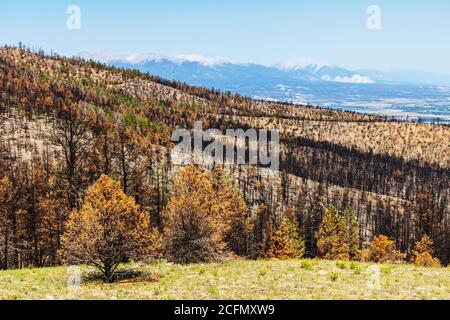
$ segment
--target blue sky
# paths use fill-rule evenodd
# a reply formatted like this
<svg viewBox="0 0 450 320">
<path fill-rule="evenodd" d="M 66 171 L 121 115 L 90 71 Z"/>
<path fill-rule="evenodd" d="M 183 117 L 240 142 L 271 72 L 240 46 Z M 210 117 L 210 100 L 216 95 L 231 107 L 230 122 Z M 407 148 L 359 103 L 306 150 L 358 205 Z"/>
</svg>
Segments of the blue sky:
<svg viewBox="0 0 450 320">
<path fill-rule="evenodd" d="M 249 62 L 272 64 L 285 61 L 309 58 L 317 61 L 352 68 L 406 69 L 423 70 L 450 73 L 450 0 L 415 1 L 397 0 L 363 0 L 343 1 L 321 0 L 310 1 L 290 0 L 169 0 L 159 1 L 129 0 L 125 1 L 97 0 L 0 0 L 0 44 L 12 44 L 23 43 L 69 55 L 85 51 L 106 50 L 120 54 L 139 53 L 158 53 L 166 55 L 197 54 L 219 57 L 238 62 Z M 67 30 L 66 23 L 68 17 L 66 10 L 71 3 L 81 8 L 81 30 Z M 378 5 L 381 10 L 381 30 L 370 30 L 365 26 L 369 16 L 366 11 L 369 5 Z"/>
</svg>

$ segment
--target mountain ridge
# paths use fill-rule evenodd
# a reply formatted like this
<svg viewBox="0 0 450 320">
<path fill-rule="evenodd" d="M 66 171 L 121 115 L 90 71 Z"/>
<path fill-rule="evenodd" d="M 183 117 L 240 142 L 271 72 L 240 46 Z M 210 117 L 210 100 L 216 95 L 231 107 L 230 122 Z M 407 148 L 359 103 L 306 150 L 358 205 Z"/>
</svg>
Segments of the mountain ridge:
<svg viewBox="0 0 450 320">
<path fill-rule="evenodd" d="M 332 64 L 321 63 L 311 59 L 302 60 L 291 62 L 290 61 L 268 65 L 249 62 L 234 62 L 230 60 L 199 54 L 183 54 L 171 56 L 154 53 L 121 55 L 106 51 L 89 52 L 85 51 L 77 54 L 76 56 L 86 59 L 90 59 L 115 66 L 140 67 L 144 69 L 153 64 L 160 63 L 166 64 L 170 63 L 180 67 L 191 64 L 191 67 L 196 65 L 218 70 L 222 69 L 226 67 L 231 68 L 258 68 L 267 70 L 267 72 L 273 72 L 275 77 L 280 74 L 284 75 L 284 80 L 300 79 L 304 80 L 349 83 L 360 83 L 364 84 L 381 83 L 406 84 L 439 85 L 450 85 L 450 75 L 443 73 L 418 70 L 380 70 L 369 68 L 351 69 Z"/>
<path fill-rule="evenodd" d="M 108 65 L 126 69 L 134 69 L 170 80 L 179 81 L 194 86 L 218 89 L 225 92 L 237 93 L 255 99 L 293 103 L 301 105 L 311 104 L 339 110 L 345 110 L 362 113 L 380 114 L 398 119 L 431 122 L 450 122 L 450 76 L 435 73 L 403 71 L 350 70 L 334 65 L 323 64 L 312 60 L 290 62 L 270 66 L 254 63 L 237 63 L 218 58 L 199 55 L 180 55 L 172 57 L 155 54 L 141 55 L 120 55 L 96 53 L 79 55 L 85 59 L 101 60 Z"/>
</svg>

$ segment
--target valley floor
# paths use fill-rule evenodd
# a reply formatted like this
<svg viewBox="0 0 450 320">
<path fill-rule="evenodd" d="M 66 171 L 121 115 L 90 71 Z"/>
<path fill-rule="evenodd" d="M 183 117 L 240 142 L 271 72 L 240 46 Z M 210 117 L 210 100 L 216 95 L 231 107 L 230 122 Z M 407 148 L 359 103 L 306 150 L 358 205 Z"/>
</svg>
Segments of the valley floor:
<svg viewBox="0 0 450 320">
<path fill-rule="evenodd" d="M 63 267 L 6 271 L 0 271 L 0 299 L 149 299 L 153 300 L 164 299 L 275 299 L 450 299 L 450 268 L 421 268 L 410 265 L 376 265 L 372 264 L 310 260 L 272 261 L 239 261 L 226 261 L 219 264 L 178 266 L 162 262 L 144 267 L 153 277 L 140 280 L 124 281 L 113 284 L 104 284 L 98 281 L 90 281 L 82 280 L 80 287 L 67 286 L 68 268 Z M 82 268 L 84 275 L 88 268 Z"/>
</svg>

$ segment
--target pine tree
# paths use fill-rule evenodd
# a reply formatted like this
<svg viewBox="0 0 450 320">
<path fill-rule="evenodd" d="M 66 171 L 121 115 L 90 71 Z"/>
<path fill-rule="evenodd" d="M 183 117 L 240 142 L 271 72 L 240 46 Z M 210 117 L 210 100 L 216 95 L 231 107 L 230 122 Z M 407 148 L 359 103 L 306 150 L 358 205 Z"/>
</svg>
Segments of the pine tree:
<svg viewBox="0 0 450 320">
<path fill-rule="evenodd" d="M 0 268 L 4 269 L 8 269 L 9 265 L 9 260 L 10 250 L 12 238 L 11 225 L 11 221 L 10 217 L 11 213 L 12 187 L 11 182 L 8 177 L 4 177 L 4 178 L 0 180 L 0 243 Z"/>
<path fill-rule="evenodd" d="M 300 234 L 299 225 L 295 210 L 290 206 L 285 209 L 285 214 L 289 230 L 292 243 L 296 254 L 296 258 L 302 258 L 305 254 L 306 250 L 306 246 L 304 238 Z"/>
<path fill-rule="evenodd" d="M 123 193 L 120 183 L 111 179 L 105 174 L 87 190 L 85 199 L 81 209 L 72 212 L 66 225 L 66 231 L 62 239 L 61 256 L 66 263 L 93 265 L 101 271 L 106 282 L 113 282 L 116 269 L 122 263 L 132 259 L 137 260 L 149 257 L 152 253 L 152 235 L 150 231 L 148 215 L 140 210 L 134 199 Z"/>
<path fill-rule="evenodd" d="M 317 241 L 317 245 L 319 252 L 319 257 L 328 260 L 350 260 L 350 247 L 348 241 L 348 231 L 344 219 L 340 216 L 338 212 L 334 207 L 329 207 L 326 211 L 319 230 L 316 234 Z"/>
<path fill-rule="evenodd" d="M 378 263 L 386 263 L 391 262 L 391 263 L 403 261 L 406 256 L 396 249 L 395 243 L 386 236 L 380 235 L 374 238 L 367 249 L 363 250 L 362 257 L 363 255 L 363 260 Z"/>
<path fill-rule="evenodd" d="M 231 215 L 228 207 L 218 203 L 216 197 L 211 179 L 207 174 L 193 166 L 189 166 L 180 173 L 175 183 L 174 191 L 165 210 L 162 215 L 167 253 L 170 260 L 174 262 L 183 264 L 218 261 L 224 257 L 226 247 L 225 236 L 231 231 L 226 219 Z"/>
<path fill-rule="evenodd" d="M 355 218 L 353 209 L 351 206 L 347 206 L 344 210 L 344 219 L 347 229 L 348 233 L 349 255 L 351 260 L 356 260 L 360 259 L 361 252 L 360 251 L 360 246 L 359 227 L 356 218 Z"/>
<path fill-rule="evenodd" d="M 290 234 L 291 240 L 295 253 L 295 257 L 298 258 L 302 258 L 305 254 L 306 248 L 304 239 L 300 236 L 298 228 L 296 224 L 296 223 L 289 219 L 287 221 Z"/>
<path fill-rule="evenodd" d="M 265 257 L 267 252 L 269 248 L 271 238 L 276 231 L 274 224 L 273 213 L 271 208 L 262 203 L 257 207 L 256 217 L 253 230 L 253 244 L 251 249 L 253 258 L 258 258 Z"/>
<path fill-rule="evenodd" d="M 434 257 L 433 241 L 431 239 L 428 235 L 424 235 L 420 240 L 416 242 L 414 250 L 412 252 L 412 259 L 413 263 L 419 266 L 432 267 L 440 267 L 441 265 L 439 259 Z"/>
<path fill-rule="evenodd" d="M 269 248 L 265 256 L 270 259 L 273 258 L 284 260 L 295 258 L 299 255 L 298 254 L 294 246 L 294 245 L 289 225 L 289 219 L 284 219 L 281 225 L 275 233 L 271 238 L 269 242 Z"/>
<path fill-rule="evenodd" d="M 305 244 L 302 238 L 300 237 L 297 225 L 293 220 L 293 219 L 285 217 L 280 226 L 273 235 L 268 242 L 268 249 L 265 256 L 268 258 L 273 258 L 285 260 L 286 259 L 302 258 L 305 252 Z"/>
<path fill-rule="evenodd" d="M 226 235 L 226 241 L 229 249 L 230 249 L 236 254 L 242 256 L 247 256 L 250 254 L 251 238 L 251 232 L 253 225 L 244 199 L 239 189 L 237 189 L 231 180 L 221 168 L 216 168 L 213 172 L 212 181 L 215 194 L 215 198 L 221 208 L 221 211 L 228 214 L 225 218 L 226 222 L 229 226 L 229 230 Z"/>
<path fill-rule="evenodd" d="M 422 193 L 418 194 L 408 209 L 410 209 L 413 220 L 415 235 L 415 239 L 419 239 L 422 235 L 426 234 L 428 235 L 432 234 L 433 228 L 435 225 L 435 220 L 434 205 L 432 195 L 429 193 Z"/>
</svg>

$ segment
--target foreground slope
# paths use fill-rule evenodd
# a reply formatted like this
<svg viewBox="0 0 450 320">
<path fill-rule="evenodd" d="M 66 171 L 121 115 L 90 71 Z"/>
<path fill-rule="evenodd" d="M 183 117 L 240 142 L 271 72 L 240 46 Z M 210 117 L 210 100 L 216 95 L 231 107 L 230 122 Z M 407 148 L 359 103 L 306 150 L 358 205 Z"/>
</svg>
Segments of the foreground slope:
<svg viewBox="0 0 450 320">
<path fill-rule="evenodd" d="M 338 263 L 330 261 L 308 261 L 293 260 L 289 261 L 231 261 L 220 264 L 182 266 L 163 263 L 145 266 L 150 275 L 141 280 L 123 281 L 112 285 L 94 281 L 82 281 L 81 287 L 67 288 L 68 269 L 63 267 L 39 269 L 29 269 L 14 271 L 0 271 L 0 299 L 143 299 L 147 300 L 176 299 L 320 299 L 450 299 L 450 269 L 429 269 L 416 267 L 412 265 L 373 265 L 361 263 Z"/>
</svg>

